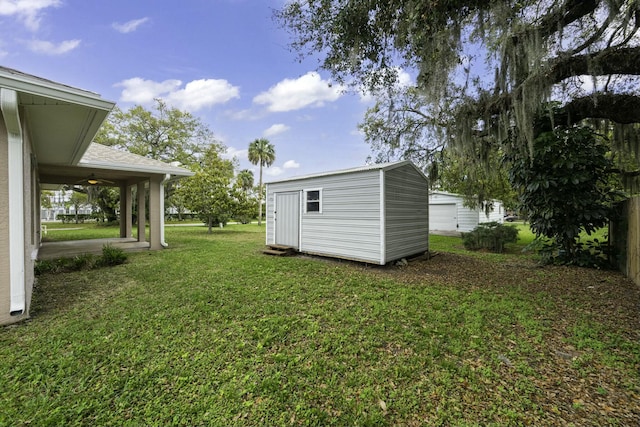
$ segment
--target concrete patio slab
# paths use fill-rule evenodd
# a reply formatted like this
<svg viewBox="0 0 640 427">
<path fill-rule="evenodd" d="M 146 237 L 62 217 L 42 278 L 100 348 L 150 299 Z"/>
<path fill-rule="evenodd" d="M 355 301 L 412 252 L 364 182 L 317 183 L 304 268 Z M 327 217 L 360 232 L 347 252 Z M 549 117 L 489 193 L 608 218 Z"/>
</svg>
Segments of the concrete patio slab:
<svg viewBox="0 0 640 427">
<path fill-rule="evenodd" d="M 87 253 L 94 254 L 101 254 L 104 245 L 109 244 L 115 247 L 123 249 L 126 252 L 145 250 L 149 250 L 150 246 L 149 242 L 139 242 L 134 238 L 105 238 L 103 239 L 73 240 L 71 241 L 43 242 L 39 249 L 37 259 L 41 260 L 46 259 L 55 259 L 65 257 L 71 257 Z"/>
</svg>

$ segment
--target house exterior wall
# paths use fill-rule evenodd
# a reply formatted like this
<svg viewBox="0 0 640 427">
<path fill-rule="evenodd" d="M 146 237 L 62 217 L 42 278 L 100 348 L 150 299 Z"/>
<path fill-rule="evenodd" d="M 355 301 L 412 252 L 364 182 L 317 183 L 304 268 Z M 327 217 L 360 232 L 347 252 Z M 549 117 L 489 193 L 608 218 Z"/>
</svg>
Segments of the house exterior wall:
<svg viewBox="0 0 640 427">
<path fill-rule="evenodd" d="M 385 172 L 384 186 L 385 206 L 385 261 L 388 262 L 408 256 L 428 251 L 429 247 L 429 192 L 427 183 L 423 175 L 409 164 Z"/>
<path fill-rule="evenodd" d="M 300 228 L 300 252 L 324 255 L 375 263 L 381 263 L 381 200 L 380 171 L 375 169 L 365 171 L 316 177 L 268 184 L 266 216 L 267 230 L 266 236 L 267 244 L 275 244 L 275 226 L 285 226 L 275 221 L 275 194 L 281 192 L 300 191 L 302 202 Z M 305 190 L 314 190 L 321 189 L 321 212 L 305 212 Z"/>
</svg>

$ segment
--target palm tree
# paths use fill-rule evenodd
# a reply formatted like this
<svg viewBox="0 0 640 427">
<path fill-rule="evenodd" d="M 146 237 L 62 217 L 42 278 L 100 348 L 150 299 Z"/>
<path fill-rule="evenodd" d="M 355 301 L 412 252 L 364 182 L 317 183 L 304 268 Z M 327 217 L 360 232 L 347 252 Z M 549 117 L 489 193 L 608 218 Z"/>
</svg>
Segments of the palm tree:
<svg viewBox="0 0 640 427">
<path fill-rule="evenodd" d="M 248 154 L 248 158 L 251 163 L 255 165 L 259 165 L 259 213 L 258 222 L 261 226 L 262 214 L 262 207 L 263 185 L 262 172 L 263 166 L 271 166 L 275 160 L 275 151 L 273 146 L 266 138 L 261 138 L 255 140 L 249 144 Z"/>
<path fill-rule="evenodd" d="M 236 179 L 239 186 L 246 194 L 253 188 L 254 184 L 254 179 L 253 172 L 247 169 L 244 169 L 239 172 Z"/>
</svg>

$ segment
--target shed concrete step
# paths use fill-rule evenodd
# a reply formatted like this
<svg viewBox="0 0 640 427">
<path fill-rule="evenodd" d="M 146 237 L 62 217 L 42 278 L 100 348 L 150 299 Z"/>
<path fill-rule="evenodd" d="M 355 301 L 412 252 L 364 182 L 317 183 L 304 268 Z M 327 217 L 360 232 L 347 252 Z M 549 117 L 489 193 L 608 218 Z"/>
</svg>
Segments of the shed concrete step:
<svg viewBox="0 0 640 427">
<path fill-rule="evenodd" d="M 278 245 L 268 245 L 268 248 L 263 250 L 264 255 L 265 254 L 279 256 L 291 256 L 296 254 L 296 249 L 292 247 L 288 246 Z"/>
</svg>

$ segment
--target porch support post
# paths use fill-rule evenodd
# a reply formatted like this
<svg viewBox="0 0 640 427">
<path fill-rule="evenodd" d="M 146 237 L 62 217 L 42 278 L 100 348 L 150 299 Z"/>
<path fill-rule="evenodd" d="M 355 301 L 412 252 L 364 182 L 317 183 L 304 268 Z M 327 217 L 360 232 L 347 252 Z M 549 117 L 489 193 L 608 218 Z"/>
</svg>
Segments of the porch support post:
<svg viewBox="0 0 640 427">
<path fill-rule="evenodd" d="M 161 245 L 166 248 L 168 245 L 165 240 L 165 217 L 164 212 L 165 204 L 164 206 L 165 196 L 164 192 L 165 188 L 165 183 L 171 178 L 171 174 L 166 174 L 160 184 L 160 198 L 161 210 L 162 214 L 160 217 L 161 226 L 160 227 L 160 234 L 161 232 L 160 239 Z"/>
<path fill-rule="evenodd" d="M 18 106 L 17 91 L 0 88 L 0 105 L 7 130 L 8 144 L 8 163 L 7 168 L 8 176 L 9 216 L 8 221 L 9 247 L 10 315 L 18 315 L 24 313 L 26 309 L 25 264 L 25 223 L 23 138 Z"/>
<path fill-rule="evenodd" d="M 128 238 L 132 236 L 132 202 L 131 189 L 126 183 L 120 184 L 120 238 Z"/>
<path fill-rule="evenodd" d="M 155 176 L 155 175 L 150 178 L 149 195 L 150 237 L 150 250 L 158 250 L 163 248 L 162 235 L 164 212 L 164 206 L 161 190 L 163 184 L 164 176 Z"/>
<path fill-rule="evenodd" d="M 137 234 L 138 242 L 146 242 L 146 198 L 145 181 L 137 183 L 137 203 L 138 207 L 137 222 Z"/>
</svg>

